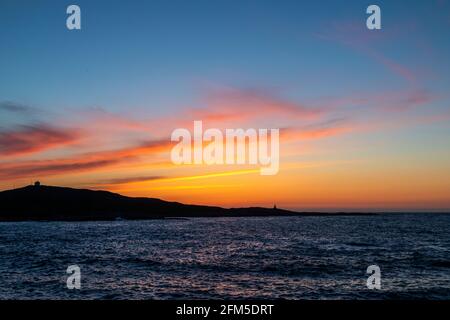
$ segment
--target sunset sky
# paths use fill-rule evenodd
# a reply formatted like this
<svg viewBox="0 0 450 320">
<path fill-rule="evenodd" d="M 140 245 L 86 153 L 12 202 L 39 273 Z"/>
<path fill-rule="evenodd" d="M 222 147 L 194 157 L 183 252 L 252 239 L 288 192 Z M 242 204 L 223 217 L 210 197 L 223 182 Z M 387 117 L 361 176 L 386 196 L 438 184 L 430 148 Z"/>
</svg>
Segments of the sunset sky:
<svg viewBox="0 0 450 320">
<path fill-rule="evenodd" d="M 450 1 L 293 1 L 235 0 L 155 1 L 0 1 L 0 191 L 23 186 L 39 179 L 43 184 L 108 190 L 131 196 L 155 197 L 173 201 L 226 206 L 274 206 L 303 210 L 450 210 Z M 193 129 L 193 120 L 202 120 L 204 128 L 280 128 L 280 172 L 273 176 L 261 176 L 256 165 L 173 165 L 170 158 L 172 131 L 177 128 Z M 382 30 L 366 29 L 366 6 L 376 3 L 382 8 Z M 66 7 L 74 3 L 81 7 L 82 29 L 69 31 L 66 27 Z"/>
</svg>

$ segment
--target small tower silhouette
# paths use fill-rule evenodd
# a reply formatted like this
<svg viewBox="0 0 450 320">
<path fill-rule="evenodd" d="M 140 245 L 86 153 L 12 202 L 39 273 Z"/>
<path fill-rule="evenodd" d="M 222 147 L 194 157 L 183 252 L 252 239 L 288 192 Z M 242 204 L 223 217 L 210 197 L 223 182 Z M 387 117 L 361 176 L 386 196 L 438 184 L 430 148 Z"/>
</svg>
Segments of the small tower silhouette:
<svg viewBox="0 0 450 320">
<path fill-rule="evenodd" d="M 39 181 L 35 181 L 37 182 L 34 182 L 34 187 L 37 187 L 35 188 L 40 187 L 41 183 Z"/>
<path fill-rule="evenodd" d="M 273 209 L 276 210 L 277 208 L 275 203 Z"/>
</svg>

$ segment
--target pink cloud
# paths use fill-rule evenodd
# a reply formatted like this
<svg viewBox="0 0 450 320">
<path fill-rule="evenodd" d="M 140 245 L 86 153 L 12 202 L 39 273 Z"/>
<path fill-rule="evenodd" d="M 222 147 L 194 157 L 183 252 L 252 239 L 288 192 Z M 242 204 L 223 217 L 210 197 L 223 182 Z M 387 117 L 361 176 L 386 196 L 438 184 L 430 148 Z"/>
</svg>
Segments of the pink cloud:
<svg viewBox="0 0 450 320">
<path fill-rule="evenodd" d="M 351 132 L 357 130 L 359 126 L 343 119 L 335 119 L 324 122 L 301 127 L 295 127 L 283 128 L 281 131 L 281 135 L 282 141 L 298 140 L 300 141 L 306 139 L 318 139 L 336 136 Z"/>
<path fill-rule="evenodd" d="M 365 54 L 384 66 L 394 74 L 406 80 L 411 84 L 415 84 L 417 80 L 417 77 L 413 71 L 405 66 L 389 58 L 379 51 L 375 49 L 377 45 L 384 42 L 396 40 L 402 32 L 399 28 L 391 27 L 389 31 L 383 30 L 376 32 L 368 31 L 364 23 L 351 21 L 349 22 L 332 22 L 327 28 L 316 34 L 319 38 L 330 41 L 336 42 L 345 45 Z M 415 28 L 415 25 L 402 26 L 408 30 Z"/>
<path fill-rule="evenodd" d="M 5 163 L 0 163 L 0 180 L 5 180 L 21 178 L 25 178 L 31 176 L 43 176 L 64 175 L 72 173 L 93 171 L 98 169 L 110 167 L 124 163 L 139 162 L 141 156 L 149 156 L 168 151 L 172 145 L 172 141 L 168 140 L 150 141 L 133 146 L 115 150 L 87 153 L 65 158 L 40 160 L 22 161 L 9 162 Z"/>
<path fill-rule="evenodd" d="M 81 134 L 79 130 L 57 128 L 43 124 L 39 124 L 37 125 L 23 125 L 17 128 L 10 130 L 0 131 L 0 154 L 3 156 L 17 156 L 34 153 L 50 149 L 69 145 L 77 142 L 80 138 Z"/>
<path fill-rule="evenodd" d="M 304 121 L 318 119 L 326 113 L 327 109 L 323 107 L 313 107 L 304 105 L 300 103 L 287 100 L 282 98 L 270 91 L 229 88 L 230 87 L 217 89 L 207 93 L 203 103 L 207 106 L 203 108 L 189 108 L 183 112 L 183 118 L 191 120 L 201 120 L 216 125 L 232 123 L 235 124 L 249 124 L 257 122 L 259 120 L 270 119 L 274 122 L 286 120 L 300 120 Z"/>
</svg>

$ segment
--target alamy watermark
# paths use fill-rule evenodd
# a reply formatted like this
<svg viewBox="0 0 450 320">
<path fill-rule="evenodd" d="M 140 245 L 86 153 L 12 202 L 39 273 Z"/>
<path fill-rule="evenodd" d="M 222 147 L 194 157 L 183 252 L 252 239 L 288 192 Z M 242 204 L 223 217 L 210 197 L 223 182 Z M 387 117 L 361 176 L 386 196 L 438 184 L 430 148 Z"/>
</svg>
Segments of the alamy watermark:
<svg viewBox="0 0 450 320">
<path fill-rule="evenodd" d="M 72 30 L 81 30 L 81 9 L 79 5 L 74 4 L 67 6 L 66 13 L 69 15 L 66 20 L 66 25 L 67 29 Z M 381 8 L 377 5 L 369 5 L 366 10 L 366 13 L 371 15 L 366 19 L 366 25 L 369 30 L 381 30 Z"/>
<path fill-rule="evenodd" d="M 66 13 L 70 15 L 66 18 L 66 26 L 68 30 L 80 30 L 81 28 L 81 10 L 79 6 L 77 5 L 69 5 L 66 10 Z"/>
<path fill-rule="evenodd" d="M 175 129 L 172 133 L 171 140 L 179 142 L 171 149 L 171 159 L 174 164 L 205 164 L 209 165 L 216 164 L 241 165 L 245 164 L 254 165 L 260 165 L 260 175 L 274 175 L 278 173 L 279 169 L 279 129 L 227 129 L 223 132 L 216 128 L 209 128 L 203 132 L 203 125 L 202 121 L 194 121 L 194 126 L 193 135 L 188 129 L 182 128 Z"/>
<path fill-rule="evenodd" d="M 67 268 L 66 272 L 71 275 L 67 278 L 66 284 L 68 289 L 81 289 L 81 270 L 79 266 L 77 265 L 71 265 Z"/>
<path fill-rule="evenodd" d="M 379 6 L 377 5 L 371 5 L 367 7 L 366 13 L 371 15 L 366 19 L 366 25 L 369 30 L 380 30 L 381 28 L 381 10 Z"/>
<path fill-rule="evenodd" d="M 381 289 L 381 271 L 379 266 L 377 265 L 371 265 L 367 267 L 366 273 L 371 274 L 368 278 L 366 283 L 368 288 L 369 289 L 373 290 L 374 289 Z"/>
</svg>

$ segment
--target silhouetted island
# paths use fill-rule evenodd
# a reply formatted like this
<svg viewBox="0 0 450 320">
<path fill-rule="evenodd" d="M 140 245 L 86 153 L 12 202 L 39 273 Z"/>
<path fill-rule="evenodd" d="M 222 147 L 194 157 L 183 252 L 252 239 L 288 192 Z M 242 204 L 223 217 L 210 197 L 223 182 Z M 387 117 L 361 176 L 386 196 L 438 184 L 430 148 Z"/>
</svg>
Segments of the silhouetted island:
<svg viewBox="0 0 450 320">
<path fill-rule="evenodd" d="M 297 212 L 275 208 L 250 207 L 246 208 L 225 208 L 213 206 L 191 205 L 174 202 L 170 202 L 154 198 L 128 197 L 111 192 L 40 185 L 40 183 L 16 189 L 0 191 L 0 221 L 85 221 L 127 219 L 131 220 L 146 219 L 158 219 L 174 217 L 230 217 L 253 216 L 299 216 L 322 215 L 360 215 L 366 213 L 333 213 Z"/>
</svg>

